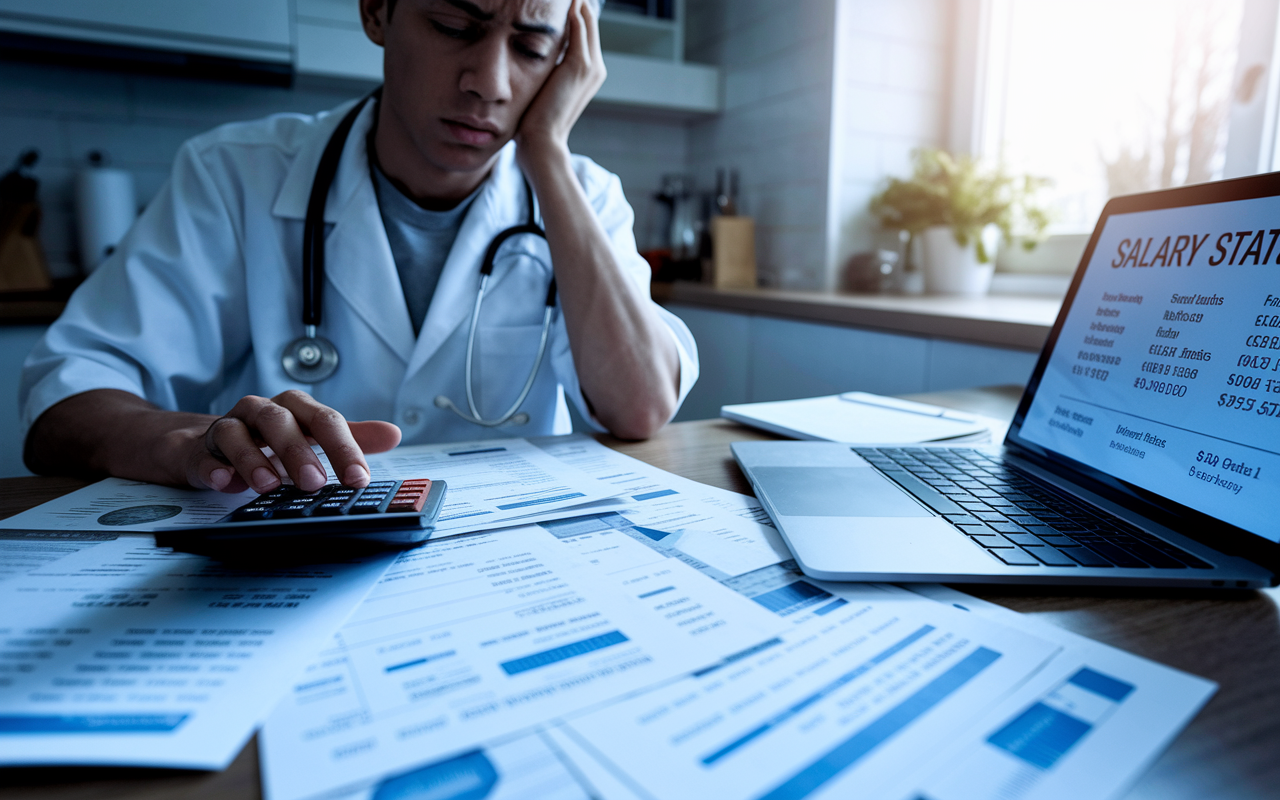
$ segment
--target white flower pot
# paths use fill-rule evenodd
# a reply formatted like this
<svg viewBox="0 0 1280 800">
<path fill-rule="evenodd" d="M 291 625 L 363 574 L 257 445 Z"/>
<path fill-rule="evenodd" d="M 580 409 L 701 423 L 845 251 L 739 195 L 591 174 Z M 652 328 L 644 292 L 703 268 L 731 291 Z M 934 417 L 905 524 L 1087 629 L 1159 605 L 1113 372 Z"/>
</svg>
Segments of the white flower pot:
<svg viewBox="0 0 1280 800">
<path fill-rule="evenodd" d="M 922 231 L 921 240 L 925 293 L 932 294 L 970 296 L 982 296 L 987 293 L 994 274 L 994 260 L 999 238 L 999 229 L 989 225 L 983 232 L 983 239 L 990 262 L 984 265 L 978 262 L 975 242 L 970 242 L 969 247 L 962 247 L 957 243 L 952 228 L 945 226 L 935 226 Z"/>
</svg>

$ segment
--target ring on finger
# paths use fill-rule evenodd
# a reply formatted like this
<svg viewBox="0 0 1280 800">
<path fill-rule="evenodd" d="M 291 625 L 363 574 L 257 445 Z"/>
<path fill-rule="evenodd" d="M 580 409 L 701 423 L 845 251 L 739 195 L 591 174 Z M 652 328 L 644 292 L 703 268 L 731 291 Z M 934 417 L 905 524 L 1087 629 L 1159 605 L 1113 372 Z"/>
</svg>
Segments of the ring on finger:
<svg viewBox="0 0 1280 800">
<path fill-rule="evenodd" d="M 207 429 L 204 438 L 204 443 L 207 450 L 215 459 L 227 465 L 232 465 L 231 461 L 221 450 L 214 438 L 214 432 L 219 423 L 223 422 L 231 418 L 224 416 L 213 421 Z"/>
</svg>

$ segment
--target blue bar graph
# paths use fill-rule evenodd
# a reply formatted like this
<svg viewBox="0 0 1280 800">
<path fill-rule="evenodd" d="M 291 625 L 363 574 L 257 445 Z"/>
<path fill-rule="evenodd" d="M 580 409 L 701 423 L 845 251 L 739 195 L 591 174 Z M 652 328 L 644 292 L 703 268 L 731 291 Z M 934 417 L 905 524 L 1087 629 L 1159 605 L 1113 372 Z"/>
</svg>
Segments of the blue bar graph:
<svg viewBox="0 0 1280 800">
<path fill-rule="evenodd" d="M 452 656 L 456 654 L 455 649 L 443 652 L 429 655 L 401 663 L 385 667 L 385 672 L 390 673 L 403 669 L 428 663 L 444 658 Z"/>
<path fill-rule="evenodd" d="M 674 490 L 668 489 L 639 494 L 632 496 L 635 501 L 645 501 L 662 497 L 679 494 Z"/>
<path fill-rule="evenodd" d="M 508 449 L 504 447 L 492 447 L 494 448 L 477 449 L 447 453 L 447 455 L 452 457 L 482 454 L 498 452 L 503 452 Z"/>
<path fill-rule="evenodd" d="M 1086 667 L 1079 670 L 1070 678 L 1068 682 L 1117 703 L 1122 702 L 1135 687 L 1131 684 L 1116 679 Z"/>
<path fill-rule="evenodd" d="M 756 596 L 751 599 L 768 609 L 783 616 L 790 614 L 806 606 L 833 596 L 824 590 L 804 581 L 796 581 Z"/>
<path fill-rule="evenodd" d="M 190 714 L 98 714 L 94 715 L 0 715 L 0 734 L 55 734 L 78 733 L 111 734 L 134 733 L 171 733 L 189 718 Z"/>
<path fill-rule="evenodd" d="M 637 596 L 640 599 L 645 599 L 674 590 L 675 587 L 671 586 L 667 586 L 662 588 L 643 593 Z"/>
<path fill-rule="evenodd" d="M 564 500 L 572 499 L 585 496 L 582 492 L 575 492 L 566 494 L 529 500 L 508 504 L 498 505 L 499 510 L 509 510 L 557 502 Z"/>
<path fill-rule="evenodd" d="M 501 663 L 500 667 L 509 675 L 514 675 L 629 641 L 627 637 L 619 631 L 613 631 L 584 640 Z"/>
<path fill-rule="evenodd" d="M 654 541 L 659 541 L 671 535 L 671 532 L 654 529 L 636 525 L 632 527 L 637 531 L 643 534 Z"/>
<path fill-rule="evenodd" d="M 980 647 L 881 717 L 851 736 L 772 790 L 761 796 L 758 800 L 800 800 L 807 797 L 919 718 L 1001 657 L 1000 653 L 984 647 Z"/>
<path fill-rule="evenodd" d="M 1042 702 L 1036 702 L 988 738 L 989 743 L 1032 765 L 1046 770 L 1051 768 L 1095 726 L 1091 723 Z M 1076 671 L 1065 683 L 1085 690 L 1117 704 L 1121 702 L 1135 689 L 1133 685 L 1086 667 Z"/>
<path fill-rule="evenodd" d="M 1004 750 L 1026 762 L 1042 769 L 1049 769 L 1093 727 L 1088 723 L 1038 702 L 988 738 L 989 743 Z"/>
<path fill-rule="evenodd" d="M 420 800 L 424 798 L 435 798 L 439 800 L 482 800 L 490 795 L 501 780 L 499 773 L 484 751 L 476 750 L 456 757 L 415 769 L 405 773 L 384 779 L 374 790 L 371 800 Z"/>
<path fill-rule="evenodd" d="M 911 634 L 840 676 L 820 689 L 770 718 L 756 728 L 705 757 L 701 760 L 704 765 L 710 766 L 759 737 L 773 730 L 803 711 L 869 671 L 876 666 L 922 638 L 935 629 L 932 625 L 924 625 Z"/>
<path fill-rule="evenodd" d="M 843 606 L 847 605 L 847 601 L 842 598 L 837 598 L 836 600 L 819 608 L 814 611 L 815 615 L 823 616 L 834 611 Z"/>
</svg>

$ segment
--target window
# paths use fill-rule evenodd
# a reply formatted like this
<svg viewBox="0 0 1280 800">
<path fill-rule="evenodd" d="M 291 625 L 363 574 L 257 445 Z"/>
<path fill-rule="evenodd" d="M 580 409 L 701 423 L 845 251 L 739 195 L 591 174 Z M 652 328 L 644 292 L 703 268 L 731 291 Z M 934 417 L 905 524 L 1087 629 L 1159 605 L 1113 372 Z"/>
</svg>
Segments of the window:
<svg viewBox="0 0 1280 800">
<path fill-rule="evenodd" d="M 1270 168 L 1272 153 L 1265 140 L 1272 136 L 1275 105 L 1271 65 L 1276 36 L 1276 0 L 977 0 L 960 4 L 952 148 L 1002 160 L 1012 170 L 1050 177 L 1055 185 L 1045 193 L 1056 212 L 1055 238 L 1039 257 L 1013 259 L 1014 267 L 1039 271 L 1070 271 L 1108 197 L 1251 173 Z"/>
</svg>

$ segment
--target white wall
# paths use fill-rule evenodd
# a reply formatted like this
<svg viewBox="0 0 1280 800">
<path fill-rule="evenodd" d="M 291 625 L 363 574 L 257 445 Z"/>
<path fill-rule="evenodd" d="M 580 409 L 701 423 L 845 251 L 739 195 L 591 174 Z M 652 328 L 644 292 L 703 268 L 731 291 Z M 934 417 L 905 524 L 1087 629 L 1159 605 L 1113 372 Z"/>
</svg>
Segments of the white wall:
<svg viewBox="0 0 1280 800">
<path fill-rule="evenodd" d="M 742 172 L 742 212 L 756 217 L 759 272 L 766 285 L 794 288 L 834 288 L 839 269 L 850 253 L 874 247 L 880 234 L 866 210 L 867 202 L 886 176 L 905 174 L 913 147 L 942 144 L 947 113 L 953 0 L 688 0 L 687 59 L 720 65 L 724 75 L 724 112 L 716 118 L 690 125 L 689 165 L 703 187 L 712 188 L 716 166 L 737 167 Z"/>
<path fill-rule="evenodd" d="M 756 218 L 758 271 L 765 285 L 798 288 L 822 286 L 824 278 L 833 65 L 835 0 L 689 0 L 686 55 L 689 59 L 719 65 L 724 73 L 724 111 L 718 117 L 690 125 L 689 164 L 701 186 L 713 188 L 716 167 L 737 168 L 741 175 L 741 212 Z"/>
<path fill-rule="evenodd" d="M 838 0 L 835 33 L 837 39 L 832 132 L 832 214 L 829 243 L 833 278 L 852 253 L 872 248 L 885 237 L 866 207 L 887 176 L 904 176 L 910 172 L 910 151 L 921 146 L 944 146 L 949 122 L 948 99 L 951 88 L 952 38 L 954 8 L 952 0 Z"/>
</svg>

